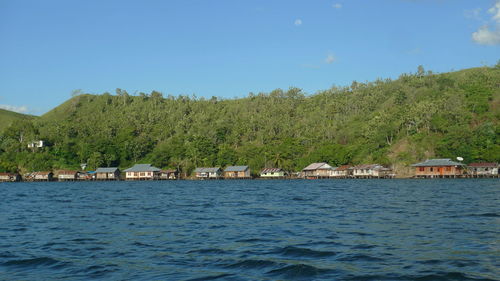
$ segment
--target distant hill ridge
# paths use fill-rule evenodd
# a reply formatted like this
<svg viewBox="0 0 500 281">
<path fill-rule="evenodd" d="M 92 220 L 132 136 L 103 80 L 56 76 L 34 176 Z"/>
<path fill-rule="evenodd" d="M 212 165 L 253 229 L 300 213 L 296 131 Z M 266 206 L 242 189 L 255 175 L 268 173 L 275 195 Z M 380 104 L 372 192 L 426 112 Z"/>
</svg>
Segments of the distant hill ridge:
<svg viewBox="0 0 500 281">
<path fill-rule="evenodd" d="M 102 166 L 128 167 L 135 163 L 149 163 L 162 168 L 175 167 L 189 173 L 196 167 L 209 167 L 233 165 L 248 165 L 255 171 L 265 167 L 280 167 L 295 172 L 313 162 L 327 162 L 333 166 L 345 164 L 374 163 L 394 166 L 397 172 L 406 173 L 408 164 L 431 157 L 448 158 L 464 157 L 465 162 L 481 161 L 500 162 L 500 109 L 500 68 L 496 66 L 467 69 L 455 72 L 435 74 L 421 70 L 417 73 L 403 74 L 396 80 L 388 79 L 365 83 L 355 82 L 349 87 L 334 87 L 309 96 L 296 88 L 249 95 L 240 99 L 196 98 L 187 96 L 165 97 L 158 92 L 133 96 L 118 88 L 114 95 L 107 93 L 96 95 L 84 94 L 72 98 L 40 117 L 11 125 L 0 142 L 0 169 L 45 170 L 64 168 L 78 168 L 81 163 L 87 163 L 90 169 Z M 36 151 L 29 150 L 24 142 L 33 139 L 42 139 L 49 145 Z M 20 133 L 24 135 L 23 142 L 18 141 Z"/>
<path fill-rule="evenodd" d="M 31 119 L 36 118 L 36 116 L 24 114 L 7 110 L 3 109 L 0 108 L 0 121 L 1 119 L 0 126 L 0 132 L 12 124 L 13 121 L 24 119 Z"/>
</svg>

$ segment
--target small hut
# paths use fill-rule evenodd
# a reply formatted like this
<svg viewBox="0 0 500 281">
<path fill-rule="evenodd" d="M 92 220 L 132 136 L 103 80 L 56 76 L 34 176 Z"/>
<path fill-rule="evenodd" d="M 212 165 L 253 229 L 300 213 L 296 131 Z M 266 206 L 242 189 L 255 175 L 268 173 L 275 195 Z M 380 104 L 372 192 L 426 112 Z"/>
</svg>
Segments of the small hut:
<svg viewBox="0 0 500 281">
<path fill-rule="evenodd" d="M 57 172 L 57 177 L 59 181 L 74 181 L 78 179 L 78 175 L 79 173 L 78 171 L 66 170 L 61 170 Z"/>
<path fill-rule="evenodd" d="M 425 178 L 442 177 L 442 178 L 447 177 L 451 178 L 463 176 L 465 172 L 465 165 L 461 163 L 453 161 L 450 159 L 430 159 L 423 162 L 412 165 L 415 169 L 415 177 Z"/>
<path fill-rule="evenodd" d="M 154 180 L 159 179 L 160 172 L 161 170 L 160 169 L 155 167 L 150 164 L 135 164 L 134 166 L 125 170 L 126 174 L 126 180 Z"/>
<path fill-rule="evenodd" d="M 349 165 L 343 165 L 332 170 L 332 177 L 337 178 L 347 178 L 351 176 L 352 176 L 352 171 L 350 168 L 352 167 Z"/>
<path fill-rule="evenodd" d="M 499 175 L 499 167 L 498 163 L 488 163 L 482 162 L 480 163 L 470 163 L 468 166 L 468 172 L 471 176 L 476 177 L 494 177 Z"/>
<path fill-rule="evenodd" d="M 222 177 L 222 170 L 218 167 L 209 167 L 211 168 L 199 167 L 201 168 L 196 168 L 194 171 L 195 177 L 198 179 L 218 179 Z"/>
<path fill-rule="evenodd" d="M 160 179 L 165 180 L 174 180 L 179 179 L 179 174 L 178 170 L 174 169 L 170 169 L 166 170 L 161 170 L 160 173 Z"/>
<path fill-rule="evenodd" d="M 309 179 L 326 178 L 328 178 L 332 176 L 333 167 L 328 164 L 324 162 L 320 162 L 322 163 L 313 163 L 309 165 L 302 170 L 302 177 Z"/>
<path fill-rule="evenodd" d="M 261 178 L 283 178 L 286 176 L 286 172 L 283 169 L 279 168 L 265 168 L 261 170 L 260 175 Z"/>
<path fill-rule="evenodd" d="M 0 173 L 0 182 L 16 182 L 21 181 L 21 175 L 17 173 Z"/>
<path fill-rule="evenodd" d="M 115 167 L 108 167 L 104 168 L 98 168 L 95 172 L 95 179 L 98 180 L 119 180 L 120 178 L 120 172 L 119 168 Z"/>
<path fill-rule="evenodd" d="M 38 172 L 34 172 L 30 174 L 30 180 L 37 181 L 52 181 L 53 179 L 54 174 L 52 172 L 48 171 L 42 171 Z"/>
<path fill-rule="evenodd" d="M 224 171 L 224 178 L 229 179 L 247 179 L 251 178 L 250 170 L 248 166 L 228 166 Z"/>
<path fill-rule="evenodd" d="M 392 174 L 392 169 L 381 166 L 383 165 L 375 164 L 361 164 L 363 165 L 359 165 L 349 168 L 352 172 L 352 176 L 355 178 L 390 178 L 394 177 L 393 172 Z"/>
</svg>

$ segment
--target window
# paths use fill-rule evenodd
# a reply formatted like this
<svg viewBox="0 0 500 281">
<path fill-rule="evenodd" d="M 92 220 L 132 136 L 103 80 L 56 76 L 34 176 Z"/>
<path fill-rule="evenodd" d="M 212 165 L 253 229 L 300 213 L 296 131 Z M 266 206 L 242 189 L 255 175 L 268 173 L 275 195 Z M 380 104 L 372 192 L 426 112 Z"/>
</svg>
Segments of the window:
<svg viewBox="0 0 500 281">
<path fill-rule="evenodd" d="M 446 167 L 446 171 L 451 171 L 451 167 Z"/>
<path fill-rule="evenodd" d="M 425 167 L 419 167 L 419 171 L 421 172 L 425 171 Z"/>
<path fill-rule="evenodd" d="M 430 169 L 431 173 L 432 172 L 434 171 L 432 166 Z"/>
</svg>

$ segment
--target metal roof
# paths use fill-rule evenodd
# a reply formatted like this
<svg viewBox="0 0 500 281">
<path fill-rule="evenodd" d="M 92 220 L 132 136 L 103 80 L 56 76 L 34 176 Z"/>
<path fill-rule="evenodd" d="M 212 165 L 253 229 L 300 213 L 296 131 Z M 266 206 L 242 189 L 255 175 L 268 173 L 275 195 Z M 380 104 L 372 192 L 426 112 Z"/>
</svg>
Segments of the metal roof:
<svg viewBox="0 0 500 281">
<path fill-rule="evenodd" d="M 118 170 L 120 170 L 116 167 L 108 167 L 106 168 L 99 168 L 94 172 L 97 173 L 113 173 L 117 171 Z"/>
<path fill-rule="evenodd" d="M 228 172 L 243 172 L 247 170 L 248 168 L 248 166 L 229 166 L 223 171 Z"/>
<path fill-rule="evenodd" d="M 332 168 L 329 164 L 322 162 L 320 163 L 313 163 L 303 169 L 303 171 L 308 170 L 315 170 L 322 169 L 331 170 Z"/>
<path fill-rule="evenodd" d="M 150 165 L 152 164 L 135 164 L 134 166 L 123 171 L 128 172 L 159 172 L 160 170 L 160 169 L 153 166 Z"/>
<path fill-rule="evenodd" d="M 423 162 L 411 165 L 413 167 L 422 167 L 441 166 L 466 166 L 462 163 L 456 162 L 455 161 L 451 161 L 451 159 L 429 159 Z"/>
<path fill-rule="evenodd" d="M 56 172 L 60 175 L 73 175 L 78 173 L 78 171 L 68 170 L 61 170 Z"/>
<path fill-rule="evenodd" d="M 218 173 L 216 172 L 221 171 L 221 169 L 217 167 L 206 168 L 204 167 L 199 167 L 201 168 L 197 168 L 193 171 L 196 173 Z"/>
<path fill-rule="evenodd" d="M 378 169 L 383 169 L 384 167 L 378 164 L 362 164 L 349 168 L 354 170 L 365 169 L 369 169 L 373 170 Z"/>
<path fill-rule="evenodd" d="M 335 169 L 337 171 L 343 171 L 347 170 L 352 166 L 348 165 L 343 165 Z"/>
<path fill-rule="evenodd" d="M 284 171 L 280 168 L 265 168 L 261 170 L 261 173 L 274 173 L 280 172 Z"/>
</svg>

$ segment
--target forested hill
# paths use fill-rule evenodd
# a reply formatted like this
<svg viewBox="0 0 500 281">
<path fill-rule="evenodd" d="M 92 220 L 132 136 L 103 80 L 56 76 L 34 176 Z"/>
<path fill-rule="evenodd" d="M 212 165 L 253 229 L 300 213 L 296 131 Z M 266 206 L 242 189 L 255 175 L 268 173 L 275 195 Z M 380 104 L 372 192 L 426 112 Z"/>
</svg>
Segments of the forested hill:
<svg viewBox="0 0 500 281">
<path fill-rule="evenodd" d="M 35 116 L 23 114 L 3 109 L 0 108 L 0 132 L 11 125 L 13 122 L 24 119 L 30 119 L 35 118 Z"/>
<path fill-rule="evenodd" d="M 128 167 L 135 163 L 152 163 L 160 168 L 177 167 L 187 173 L 197 166 L 222 166 L 247 163 L 255 172 L 264 167 L 281 167 L 295 172 L 312 162 L 325 161 L 333 165 L 367 163 L 393 164 L 400 173 L 405 171 L 402 167 L 419 160 L 431 157 L 463 157 L 467 161 L 500 161 L 499 119 L 500 113 L 500 67 L 496 65 L 441 74 L 420 71 L 414 74 L 403 74 L 396 80 L 379 80 L 368 83 L 353 82 L 350 87 L 333 88 L 306 96 L 300 89 L 276 90 L 267 94 L 250 94 L 242 99 L 197 98 L 185 96 L 164 97 L 158 92 L 133 96 L 119 89 L 113 94 L 106 93 L 99 95 L 82 94 L 73 98 L 37 119 L 17 122 L 5 130 L 0 140 L 0 169 L 21 171 L 78 168 L 80 163 L 88 163 L 90 170 L 100 166 Z M 40 139 L 46 141 L 47 147 L 36 150 L 28 150 L 27 142 Z"/>
</svg>

